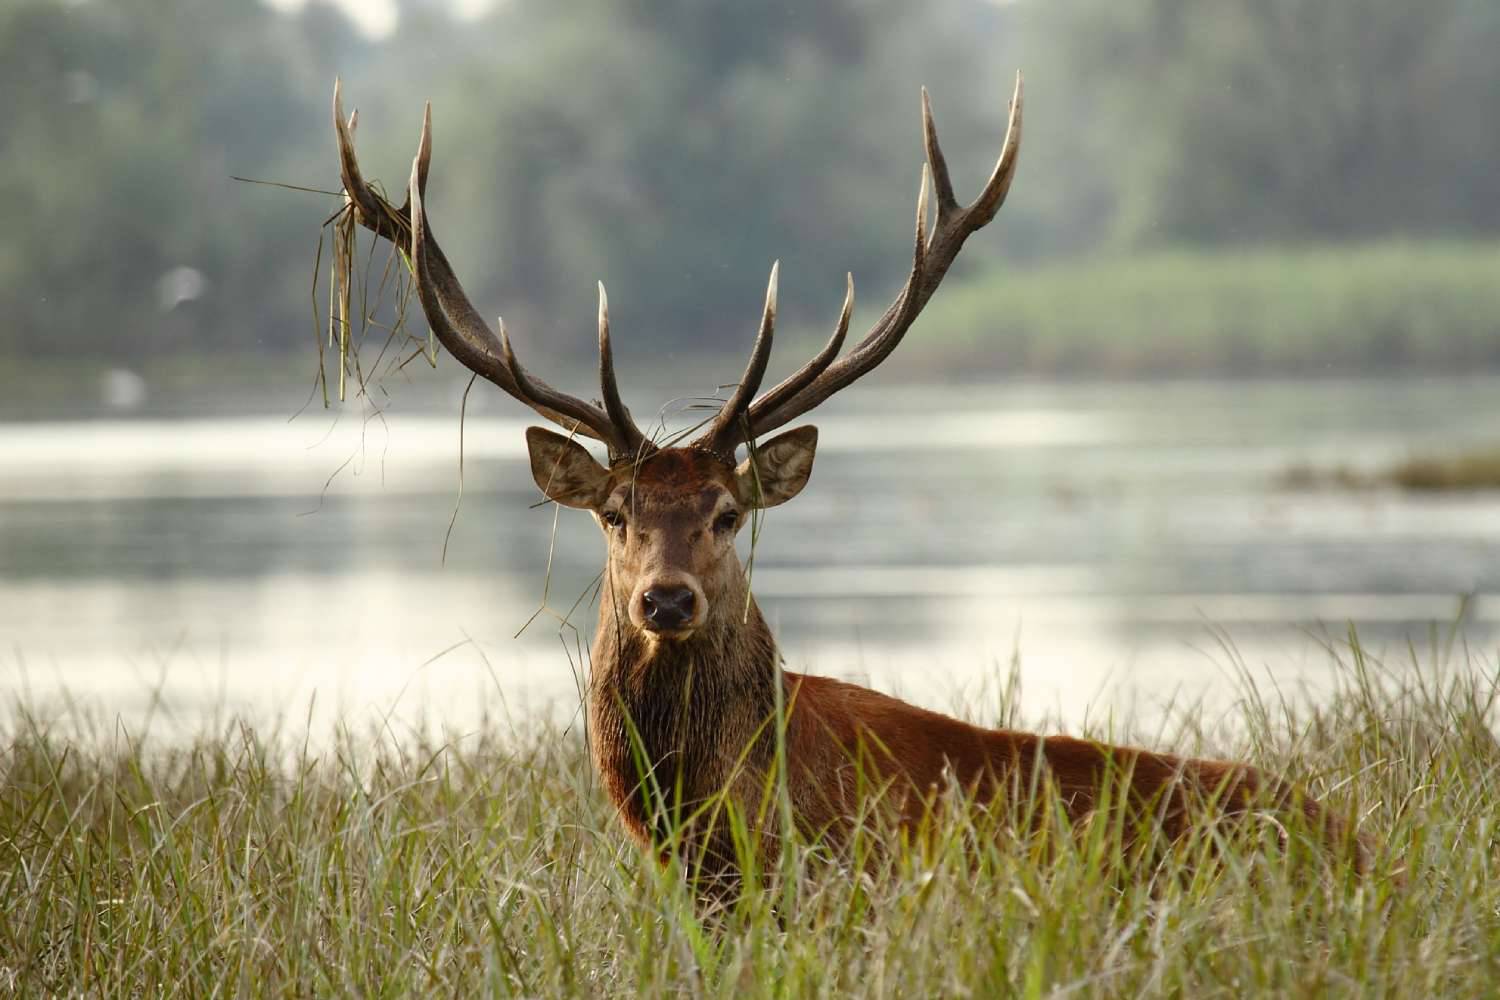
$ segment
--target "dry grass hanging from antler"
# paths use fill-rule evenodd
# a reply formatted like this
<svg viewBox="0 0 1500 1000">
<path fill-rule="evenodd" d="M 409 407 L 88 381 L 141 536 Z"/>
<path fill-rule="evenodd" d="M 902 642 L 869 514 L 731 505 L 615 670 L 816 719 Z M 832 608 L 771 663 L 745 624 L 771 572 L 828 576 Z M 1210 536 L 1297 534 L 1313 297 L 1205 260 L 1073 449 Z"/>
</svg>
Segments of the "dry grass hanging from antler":
<svg viewBox="0 0 1500 1000">
<path fill-rule="evenodd" d="M 343 206 L 323 223 L 322 230 L 331 230 L 333 250 L 330 266 L 327 325 L 319 315 L 317 289 L 325 234 L 320 232 L 313 279 L 313 310 L 319 356 L 317 379 L 325 409 L 331 403 L 326 369 L 327 353 L 336 349 L 338 362 L 337 398 L 341 402 L 348 400 L 348 376 L 354 376 L 358 395 L 369 398 L 369 386 L 361 360 L 361 351 L 371 330 L 383 330 L 386 335 L 369 370 L 378 378 L 387 354 L 395 344 L 411 349 L 395 354 L 384 374 L 401 370 L 419 356 L 436 368 L 436 344 L 430 329 L 424 337 L 413 334 L 407 327 L 407 310 L 415 291 L 410 253 L 404 247 L 393 243 L 371 296 L 371 279 L 376 241 L 372 238 L 363 268 L 356 270 L 358 221 L 355 204 L 344 191 Z M 394 289 L 394 315 L 386 322 L 378 317 L 388 289 Z M 357 111 L 348 119 L 351 133 L 357 125 Z M 410 242 L 410 228 L 403 225 L 404 244 Z M 357 289 L 359 302 L 357 317 L 353 306 Z"/>
</svg>

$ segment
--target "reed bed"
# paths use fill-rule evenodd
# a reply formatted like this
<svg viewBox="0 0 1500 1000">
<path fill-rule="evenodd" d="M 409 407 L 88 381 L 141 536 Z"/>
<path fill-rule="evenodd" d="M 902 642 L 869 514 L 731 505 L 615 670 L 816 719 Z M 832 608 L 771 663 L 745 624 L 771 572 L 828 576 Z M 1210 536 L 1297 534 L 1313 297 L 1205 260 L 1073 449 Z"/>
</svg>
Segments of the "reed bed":
<svg viewBox="0 0 1500 1000">
<path fill-rule="evenodd" d="M 1500 794 L 1495 710 L 1500 678 L 1494 658 L 1440 643 L 1381 662 L 1352 640 L 1329 647 L 1338 672 L 1333 692 L 1312 703 L 1268 688 L 1242 669 L 1238 708 L 1227 718 L 1180 710 L 1148 742 L 1184 752 L 1242 757 L 1294 779 L 1360 824 L 1380 844 L 1370 877 L 1296 848 L 1299 830 L 1271 829 L 1254 844 L 1222 845 L 1212 831 L 1147 863 L 1124 857 L 1106 825 L 1062 835 L 1020 834 L 1005 817 L 978 808 L 954 810 L 938 829 L 874 864 L 835 859 L 800 841 L 723 912 L 704 913 L 675 866 L 661 867 L 626 842 L 592 776 L 580 733 L 542 725 L 521 732 L 497 726 L 437 739 L 379 729 L 314 734 L 289 721 L 257 729 L 241 721 L 161 742 L 79 709 L 16 705 L 4 725 L 0 776 L 0 992 L 27 994 L 658 996 L 1005 996 L 1244 995 L 1473 996 L 1491 994 L 1500 978 L 1500 890 L 1495 881 Z M 1012 721 L 1019 704 L 1011 688 L 987 721 Z"/>
</svg>

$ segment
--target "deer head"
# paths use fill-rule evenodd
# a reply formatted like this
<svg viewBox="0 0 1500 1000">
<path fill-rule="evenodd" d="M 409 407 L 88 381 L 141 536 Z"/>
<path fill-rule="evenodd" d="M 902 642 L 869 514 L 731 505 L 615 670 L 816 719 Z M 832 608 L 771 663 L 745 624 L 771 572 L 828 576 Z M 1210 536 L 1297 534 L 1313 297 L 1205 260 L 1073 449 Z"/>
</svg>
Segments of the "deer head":
<svg viewBox="0 0 1500 1000">
<path fill-rule="evenodd" d="M 435 337 L 464 365 L 568 432 L 568 436 L 533 427 L 527 433 L 533 475 L 541 491 L 556 503 L 593 512 L 608 542 L 607 599 L 617 621 L 656 642 L 685 640 L 718 616 L 742 610 L 745 584 L 733 541 L 753 510 L 774 506 L 797 496 L 811 473 L 818 433 L 810 425 L 765 438 L 876 367 L 896 348 L 938 286 L 968 237 L 995 217 L 1012 183 L 1021 133 L 1021 78 L 1017 76 L 1006 135 L 997 164 L 976 201 L 964 207 L 957 201 L 938 140 L 927 92 L 921 92 L 925 157 L 918 194 L 911 268 L 900 293 L 861 341 L 841 357 L 854 303 L 852 275 L 834 333 L 820 352 L 768 392 L 760 393 L 775 333 L 778 267 L 773 264 L 760 325 L 744 374 L 699 437 L 682 447 L 659 444 L 640 431 L 621 399 L 613 368 L 607 295 L 599 285 L 598 334 L 600 401 L 596 403 L 560 392 L 529 373 L 517 360 L 503 319 L 493 332 L 470 303 L 435 238 L 423 204 L 431 152 L 431 108 L 427 109 L 404 204 L 397 209 L 365 183 L 353 149 L 354 116 L 345 120 L 336 83 L 334 117 L 345 197 L 358 222 L 408 252 L 420 303 Z M 578 436 L 603 442 L 608 458 L 601 464 L 577 440 Z"/>
<path fill-rule="evenodd" d="M 715 453 L 695 447 L 659 449 L 633 462 L 604 467 L 575 440 L 535 426 L 527 431 L 533 476 L 545 495 L 563 505 L 592 511 L 604 533 L 608 550 L 606 595 L 631 626 L 657 639 L 686 639 L 715 616 L 743 612 L 743 575 L 733 542 L 752 511 L 781 504 L 798 494 L 810 476 L 818 432 L 809 425 L 778 435 L 733 467 Z"/>
</svg>

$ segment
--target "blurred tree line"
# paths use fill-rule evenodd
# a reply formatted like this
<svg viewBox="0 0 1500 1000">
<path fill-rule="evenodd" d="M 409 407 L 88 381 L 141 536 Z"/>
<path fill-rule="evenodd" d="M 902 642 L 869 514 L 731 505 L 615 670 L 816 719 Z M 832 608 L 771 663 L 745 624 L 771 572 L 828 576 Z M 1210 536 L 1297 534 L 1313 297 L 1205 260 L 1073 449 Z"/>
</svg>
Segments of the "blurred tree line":
<svg viewBox="0 0 1500 1000">
<path fill-rule="evenodd" d="M 1312 0 L 1141 0 L 1124 5 L 1101 0 L 1052 0 L 1036 5 L 1044 46 L 1034 59 L 1067 104 L 1067 140 L 1044 149 L 1061 163 L 1087 164 L 1065 187 L 1087 208 L 1055 225 L 1067 239 L 1105 237 L 1129 245 L 1149 243 L 1212 244 L 1443 235 L 1493 235 L 1500 226 L 1500 111 L 1500 5 L 1490 0 L 1365 0 L 1354 4 Z"/>
<path fill-rule="evenodd" d="M 478 21 L 455 21 L 437 0 L 404 0 L 395 33 L 366 39 L 331 8 L 315 3 L 292 15 L 241 0 L 8 0 L 0 9 L 0 194 L 8 219 L 0 249 L 0 359 L 75 357 L 127 364 L 167 356 L 207 357 L 309 350 L 317 225 L 339 205 L 333 197 L 232 182 L 232 174 L 333 190 L 338 186 L 328 108 L 335 74 L 361 112 L 360 149 L 368 173 L 397 188 L 407 178 L 424 98 L 433 100 L 435 149 L 430 195 L 434 225 L 480 307 L 503 309 L 519 340 L 552 339 L 548 353 L 588 353 L 595 278 L 607 282 L 622 344 L 705 351 L 742 347 L 752 333 L 770 261 L 783 259 L 783 308 L 791 325 L 824 326 L 835 316 L 845 269 L 854 271 L 863 306 L 874 312 L 903 274 L 920 161 L 917 86 L 928 84 L 961 193 L 975 191 L 997 153 L 1013 69 L 1027 71 L 1027 136 L 1018 184 L 993 236 L 975 242 L 975 260 L 1054 260 L 1104 249 L 1344 242 L 1396 237 L 1494 237 L 1500 228 L 1500 7 L 1491 0 L 1377 0 L 1340 4 L 1309 0 L 977 0 L 696 3 L 689 0 L 505 0 Z"/>
</svg>

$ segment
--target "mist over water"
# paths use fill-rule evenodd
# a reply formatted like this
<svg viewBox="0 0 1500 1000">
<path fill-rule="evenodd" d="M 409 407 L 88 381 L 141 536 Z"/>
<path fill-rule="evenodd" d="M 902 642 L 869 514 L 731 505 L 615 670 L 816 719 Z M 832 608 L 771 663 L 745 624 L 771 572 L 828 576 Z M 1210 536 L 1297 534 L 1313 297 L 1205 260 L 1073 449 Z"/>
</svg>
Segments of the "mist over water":
<svg viewBox="0 0 1500 1000">
<path fill-rule="evenodd" d="M 1400 381 L 1015 384 L 858 391 L 819 412 L 819 460 L 806 493 L 768 514 L 755 556 L 753 587 L 792 668 L 858 679 L 937 708 L 985 714 L 1017 656 L 1025 712 L 1069 725 L 1122 712 L 1147 720 L 1173 702 L 1230 705 L 1237 663 L 1291 691 L 1327 684 L 1329 653 L 1355 625 L 1364 644 L 1399 665 L 1455 634 L 1483 654 L 1500 632 L 1500 492 L 1298 491 L 1278 486 L 1277 475 L 1294 463 L 1344 463 L 1371 470 L 1410 454 L 1451 450 L 1500 435 L 1499 379 L 1405 379 Z M 60 689 L 131 724 L 197 726 L 207 717 L 389 719 L 465 728 L 486 712 L 573 718 L 596 611 L 591 594 L 604 549 L 588 516 L 541 505 L 525 464 L 521 418 L 486 416 L 466 423 L 463 496 L 443 563 L 445 533 L 459 496 L 457 417 L 396 415 L 370 422 L 319 414 L 289 423 L 281 416 L 175 421 L 93 421 L 10 424 L 0 434 L 0 667 L 7 689 L 45 700 Z"/>
</svg>

